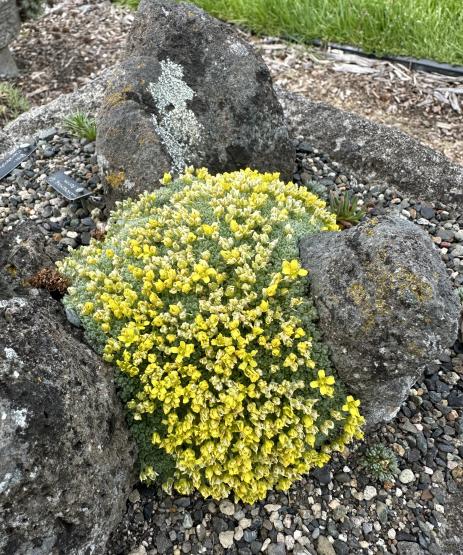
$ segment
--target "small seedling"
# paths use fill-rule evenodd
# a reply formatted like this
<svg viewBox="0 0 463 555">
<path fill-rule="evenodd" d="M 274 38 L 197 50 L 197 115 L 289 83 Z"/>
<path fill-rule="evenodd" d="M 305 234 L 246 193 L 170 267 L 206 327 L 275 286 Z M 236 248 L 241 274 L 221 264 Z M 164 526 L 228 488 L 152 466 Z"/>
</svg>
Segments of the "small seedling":
<svg viewBox="0 0 463 555">
<path fill-rule="evenodd" d="M 28 110 L 30 107 L 28 100 L 23 96 L 20 90 L 8 83 L 0 83 L 0 125 L 4 125 L 17 117 L 22 113 Z"/>
<path fill-rule="evenodd" d="M 364 469 L 372 479 L 382 482 L 393 482 L 399 470 L 396 456 L 392 450 L 381 443 L 377 443 L 367 448 L 363 454 L 359 464 L 360 468 Z"/>
<path fill-rule="evenodd" d="M 97 132 L 95 119 L 82 112 L 75 112 L 66 118 L 63 122 L 64 128 L 72 135 L 78 138 L 83 138 L 89 141 L 95 141 Z"/>
<path fill-rule="evenodd" d="M 358 199 L 352 196 L 351 191 L 347 191 L 339 195 L 332 192 L 330 195 L 330 209 L 336 216 L 336 220 L 339 225 L 344 228 L 347 228 L 358 224 L 366 214 L 364 210 L 358 207 Z"/>
</svg>

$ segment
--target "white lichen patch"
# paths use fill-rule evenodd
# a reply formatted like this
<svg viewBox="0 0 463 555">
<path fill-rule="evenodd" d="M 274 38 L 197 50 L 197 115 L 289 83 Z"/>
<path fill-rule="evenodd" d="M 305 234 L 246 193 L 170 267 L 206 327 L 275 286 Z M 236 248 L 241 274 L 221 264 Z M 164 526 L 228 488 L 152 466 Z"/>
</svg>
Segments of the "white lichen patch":
<svg viewBox="0 0 463 555">
<path fill-rule="evenodd" d="M 168 59 L 160 62 L 161 66 L 161 74 L 157 83 L 150 83 L 148 89 L 154 100 L 159 116 L 153 115 L 152 119 L 156 130 L 172 160 L 172 172 L 179 173 L 193 162 L 194 153 L 202 141 L 202 127 L 192 110 L 186 104 L 194 98 L 195 93 L 183 80 L 184 74 L 182 66 Z"/>
<path fill-rule="evenodd" d="M 6 359 L 9 360 L 11 360 L 18 359 L 18 356 L 16 352 L 13 348 L 7 347 L 5 347 L 4 350 Z"/>
<path fill-rule="evenodd" d="M 11 417 L 13 421 L 16 426 L 24 429 L 26 427 L 27 423 L 27 410 L 25 409 L 18 409 L 16 410 L 12 410 L 11 413 Z"/>
<path fill-rule="evenodd" d="M 247 56 L 249 55 L 249 51 L 248 49 L 243 43 L 239 42 L 233 42 L 229 41 L 229 49 L 231 53 L 237 56 L 243 56 L 241 57 Z"/>
<path fill-rule="evenodd" d="M 15 297 L 13 298 L 4 300 L 0 300 L 0 309 L 11 307 L 24 308 L 27 304 L 27 303 L 23 298 L 19 297 Z"/>
<path fill-rule="evenodd" d="M 129 180 L 125 180 L 122 187 L 124 190 L 128 191 L 132 190 L 135 186 L 135 183 Z"/>
</svg>

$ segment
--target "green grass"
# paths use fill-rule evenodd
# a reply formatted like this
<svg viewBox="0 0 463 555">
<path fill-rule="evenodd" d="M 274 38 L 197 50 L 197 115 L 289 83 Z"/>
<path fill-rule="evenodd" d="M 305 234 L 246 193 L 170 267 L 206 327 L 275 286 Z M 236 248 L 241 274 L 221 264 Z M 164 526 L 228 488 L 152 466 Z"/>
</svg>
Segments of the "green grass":
<svg viewBox="0 0 463 555">
<path fill-rule="evenodd" d="M 22 113 L 28 110 L 30 106 L 28 101 L 22 94 L 20 90 L 8 83 L 0 83 L 0 127 L 19 116 Z"/>
<path fill-rule="evenodd" d="M 236 23 L 260 34 L 275 35 L 299 41 L 309 41 L 316 38 L 328 41 L 359 46 L 369 52 L 406 55 L 463 65 L 463 0 L 195 0 L 194 3 L 219 18 Z M 118 0 L 123 5 L 135 7 L 137 0 Z"/>
<path fill-rule="evenodd" d="M 83 138 L 92 141 L 96 140 L 96 136 L 97 132 L 95 119 L 81 112 L 77 112 L 64 119 L 63 124 L 64 128 L 72 135 L 78 138 Z"/>
</svg>

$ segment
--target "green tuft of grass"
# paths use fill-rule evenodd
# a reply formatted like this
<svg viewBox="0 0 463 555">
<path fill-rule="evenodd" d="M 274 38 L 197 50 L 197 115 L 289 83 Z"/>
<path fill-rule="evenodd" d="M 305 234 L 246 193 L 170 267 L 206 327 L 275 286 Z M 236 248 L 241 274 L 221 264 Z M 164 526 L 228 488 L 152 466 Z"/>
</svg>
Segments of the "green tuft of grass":
<svg viewBox="0 0 463 555">
<path fill-rule="evenodd" d="M 6 125 L 10 121 L 14 119 L 24 112 L 29 110 L 30 106 L 29 102 L 24 96 L 19 89 L 8 83 L 0 83 L 0 126 Z"/>
<path fill-rule="evenodd" d="M 258 34 L 275 35 L 306 43 L 314 39 L 359 46 L 369 53 L 411 56 L 417 58 L 426 58 L 448 63 L 463 64 L 463 17 L 462 0 L 195 0 L 194 3 L 218 18 L 240 25 Z M 117 4 L 135 9 L 138 5 L 138 0 L 116 0 Z"/>
<path fill-rule="evenodd" d="M 83 138 L 89 141 L 95 141 L 97 132 L 95 119 L 82 112 L 76 112 L 64 119 L 63 124 L 64 128 L 72 135 L 78 138 Z"/>
<path fill-rule="evenodd" d="M 139 4 L 139 0 L 112 0 L 115 5 L 122 7 L 128 8 L 132 10 L 136 10 L 137 9 Z"/>
<path fill-rule="evenodd" d="M 336 216 L 337 224 L 343 227 L 350 227 L 353 225 L 357 225 L 365 215 L 365 211 L 359 208 L 357 204 L 359 200 L 350 193 L 350 190 L 339 195 L 332 193 L 330 195 L 330 204 L 329 208 Z"/>
</svg>

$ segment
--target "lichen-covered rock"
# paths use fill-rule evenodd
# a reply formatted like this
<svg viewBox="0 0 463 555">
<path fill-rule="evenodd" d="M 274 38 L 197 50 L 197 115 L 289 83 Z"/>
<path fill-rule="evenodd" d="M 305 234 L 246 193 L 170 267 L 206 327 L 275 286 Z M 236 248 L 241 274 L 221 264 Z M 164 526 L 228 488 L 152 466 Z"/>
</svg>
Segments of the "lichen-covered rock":
<svg viewBox="0 0 463 555">
<path fill-rule="evenodd" d="M 300 245 L 302 265 L 309 270 L 310 285 L 320 317 L 320 327 L 338 373 L 351 390 L 362 399 L 363 413 L 369 425 L 389 420 L 395 415 L 412 385 L 419 377 L 427 364 L 438 356 L 443 349 L 453 345 L 457 336 L 459 307 L 444 265 L 428 236 L 417 226 L 392 214 L 380 219 L 373 219 L 342 233 L 323 233 L 302 239 Z"/>
<path fill-rule="evenodd" d="M 167 171 L 177 173 L 189 165 L 204 166 L 214 173 L 248 167 L 264 171 L 280 171 L 284 179 L 291 178 L 295 153 L 284 121 L 282 110 L 273 90 L 270 74 L 262 59 L 253 50 L 231 27 L 209 16 L 195 6 L 163 0 L 144 0 L 140 6 L 129 39 L 126 60 L 116 68 L 108 86 L 98 121 L 97 151 L 100 163 L 109 175 L 108 202 L 128 196 L 137 196 L 141 191 L 157 187 L 159 178 Z"/>
<path fill-rule="evenodd" d="M 109 536 L 123 514 L 126 499 L 133 481 L 134 448 L 127 431 L 120 403 L 116 396 L 110 368 L 82 342 L 79 333 L 66 320 L 61 304 L 45 292 L 18 290 L 19 283 L 5 266 L 5 262 L 22 260 L 26 266 L 17 268 L 17 276 L 25 278 L 35 265 L 26 259 L 27 247 L 20 253 L 2 256 L 0 273 L 0 552 L 5 555 L 102 554 Z M 12 235 L 0 239 L 0 253 L 8 252 Z M 50 260 L 47 254 L 43 259 L 45 264 Z"/>
</svg>

